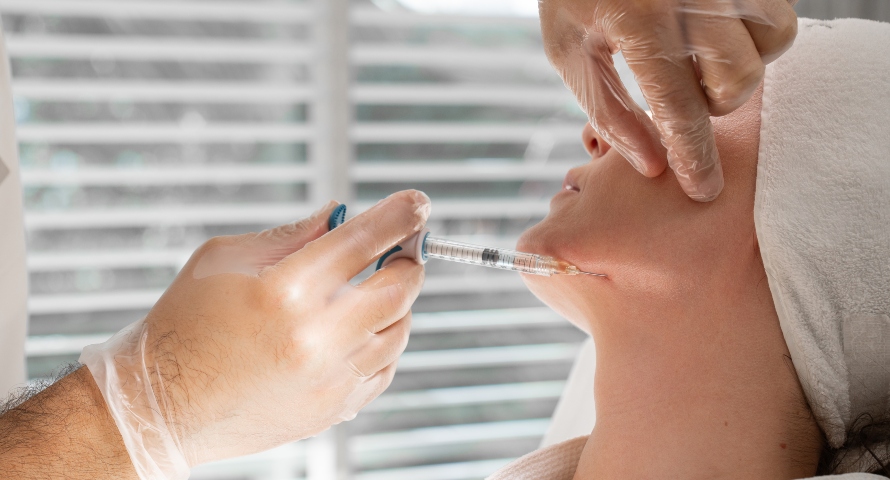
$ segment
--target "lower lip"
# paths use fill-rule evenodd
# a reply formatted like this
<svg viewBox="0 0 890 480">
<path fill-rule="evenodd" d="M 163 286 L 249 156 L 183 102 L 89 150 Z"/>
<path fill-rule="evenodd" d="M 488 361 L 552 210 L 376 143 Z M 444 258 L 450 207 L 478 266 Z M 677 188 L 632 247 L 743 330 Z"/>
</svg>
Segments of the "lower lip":
<svg viewBox="0 0 890 480">
<path fill-rule="evenodd" d="M 551 198 L 551 204 L 558 199 L 562 198 L 569 195 L 580 193 L 576 190 L 568 189 L 562 189 Z"/>
<path fill-rule="evenodd" d="M 565 192 L 574 193 L 580 193 L 580 191 L 576 188 L 569 186 L 563 186 L 563 187 L 560 192 L 561 193 L 567 193 Z"/>
</svg>

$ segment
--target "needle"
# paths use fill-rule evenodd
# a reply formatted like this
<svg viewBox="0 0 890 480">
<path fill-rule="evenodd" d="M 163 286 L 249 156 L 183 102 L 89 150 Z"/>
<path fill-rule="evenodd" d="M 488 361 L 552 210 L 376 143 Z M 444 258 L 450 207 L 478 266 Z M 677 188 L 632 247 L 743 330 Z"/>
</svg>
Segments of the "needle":
<svg viewBox="0 0 890 480">
<path fill-rule="evenodd" d="M 599 277 L 607 277 L 607 275 L 603 274 L 586 272 L 582 271 L 578 271 L 578 273 L 583 274 Z"/>
</svg>

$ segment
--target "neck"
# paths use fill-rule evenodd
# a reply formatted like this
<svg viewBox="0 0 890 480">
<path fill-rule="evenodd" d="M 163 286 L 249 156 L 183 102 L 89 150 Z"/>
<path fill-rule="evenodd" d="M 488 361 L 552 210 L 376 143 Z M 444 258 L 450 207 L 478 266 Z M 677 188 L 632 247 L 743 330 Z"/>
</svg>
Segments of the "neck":
<svg viewBox="0 0 890 480">
<path fill-rule="evenodd" d="M 712 296 L 732 303 L 732 309 L 714 305 L 676 306 L 676 302 L 643 302 L 622 304 L 650 305 L 628 315 L 617 311 L 596 316 L 603 320 L 592 328 L 597 349 L 597 371 L 595 381 L 597 424 L 586 447 L 575 478 L 802 478 L 814 475 L 820 444 L 819 431 L 810 415 L 792 367 L 765 280 L 756 291 Z"/>
</svg>

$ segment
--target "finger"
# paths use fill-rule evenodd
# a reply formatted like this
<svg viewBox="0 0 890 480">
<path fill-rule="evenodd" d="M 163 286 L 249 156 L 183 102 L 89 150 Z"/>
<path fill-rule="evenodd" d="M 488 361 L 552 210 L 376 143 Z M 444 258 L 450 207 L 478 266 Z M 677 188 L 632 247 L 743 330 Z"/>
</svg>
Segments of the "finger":
<svg viewBox="0 0 890 480">
<path fill-rule="evenodd" d="M 369 377 L 397 361 L 399 357 L 404 351 L 407 345 L 410 333 L 411 321 L 411 316 L 410 312 L 402 318 L 383 330 L 371 336 L 367 341 L 351 354 L 349 361 L 353 374 L 360 378 Z"/>
<path fill-rule="evenodd" d="M 339 420 L 342 421 L 351 421 L 357 414 L 361 410 L 375 399 L 389 387 L 395 375 L 398 361 L 395 361 L 370 376 L 365 377 L 357 376 L 359 383 L 348 397 L 345 402 L 347 406 Z"/>
<path fill-rule="evenodd" d="M 668 163 L 675 173 L 681 186 L 689 197 L 698 201 L 710 201 L 718 196 L 723 186 L 723 178 L 708 109 L 708 103 L 690 57 L 685 48 L 685 40 L 673 11 L 628 15 L 610 26 L 609 35 L 613 42 L 621 46 L 625 59 L 632 70 L 649 105 L 667 151 Z"/>
<path fill-rule="evenodd" d="M 364 398 L 358 410 L 362 409 L 383 393 L 391 384 L 397 370 L 398 362 L 397 360 L 382 369 L 366 380 L 363 390 Z"/>
<path fill-rule="evenodd" d="M 226 273 L 257 275 L 287 256 L 300 249 L 307 243 L 323 235 L 327 229 L 326 219 L 337 203 L 332 201 L 304 220 L 270 229 L 257 234 L 253 233 L 235 236 L 215 237 L 203 245 L 192 257 L 185 269 L 191 268 L 193 278 L 200 279 L 214 275 Z"/>
<path fill-rule="evenodd" d="M 308 244 L 302 249 L 283 259 L 274 268 L 275 272 L 286 277 L 289 281 L 297 278 L 314 283 L 332 291 L 339 288 L 394 246 L 423 227 L 431 210 L 429 198 L 423 193 L 413 189 L 393 194 L 365 212 L 351 219 L 331 232 Z"/>
<path fill-rule="evenodd" d="M 377 272 L 359 285 L 350 301 L 357 313 L 351 318 L 358 318 L 357 323 L 362 327 L 362 331 L 372 334 L 379 332 L 389 327 L 392 323 L 405 316 L 410 310 L 422 288 L 426 272 L 422 266 L 409 259 L 398 259 Z"/>
<path fill-rule="evenodd" d="M 684 21 L 689 51 L 695 54 L 708 104 L 710 114 L 716 116 L 725 115 L 735 110 L 747 101 L 760 84 L 764 74 L 764 66 L 759 53 L 744 24 L 737 18 L 717 14 L 696 12 L 686 14 Z"/>
<path fill-rule="evenodd" d="M 667 165 L 665 152 L 654 124 L 641 108 L 634 102 L 617 73 L 610 50 L 603 36 L 592 35 L 567 55 L 558 69 L 566 84 L 576 96 L 580 106 L 588 116 L 590 124 L 601 136 L 615 148 L 640 172 L 649 177 L 659 176 Z"/>
<path fill-rule="evenodd" d="M 264 267 L 274 265 L 287 256 L 303 248 L 306 244 L 319 238 L 328 231 L 328 218 L 335 207 L 339 204 L 335 201 L 331 201 L 307 218 L 297 222 L 287 224 L 272 228 L 245 238 L 245 244 L 256 248 L 262 255 L 261 259 Z"/>
<path fill-rule="evenodd" d="M 796 1 L 776 0 L 757 0 L 748 2 L 750 13 L 741 17 L 759 53 L 764 64 L 769 64 L 780 56 L 791 47 L 797 34 L 797 16 L 793 8 Z"/>
<path fill-rule="evenodd" d="M 390 386 L 397 371 L 398 363 L 398 358 L 396 360 L 377 372 L 369 381 L 374 385 L 372 392 L 373 395 L 366 404 L 376 398 L 386 390 Z"/>
</svg>

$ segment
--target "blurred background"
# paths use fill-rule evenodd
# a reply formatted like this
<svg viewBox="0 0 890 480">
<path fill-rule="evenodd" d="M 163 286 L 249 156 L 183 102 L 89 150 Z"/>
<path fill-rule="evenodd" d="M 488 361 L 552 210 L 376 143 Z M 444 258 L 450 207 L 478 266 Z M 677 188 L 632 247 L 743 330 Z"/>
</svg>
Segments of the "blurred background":
<svg viewBox="0 0 890 480">
<path fill-rule="evenodd" d="M 439 236 L 511 248 L 520 232 L 543 217 L 568 168 L 587 161 L 579 140 L 585 118 L 544 58 L 533 0 L 0 0 L 0 12 L 11 57 L 25 195 L 31 289 L 28 370 L 30 378 L 48 377 L 57 366 L 75 360 L 84 345 L 100 342 L 146 313 L 194 249 L 210 236 L 254 231 L 301 218 L 331 198 L 346 202 L 354 215 L 395 190 L 422 188 L 434 200 L 430 228 Z M 195 468 L 194 479 L 409 479 L 452 480 L 482 478 L 513 459 L 538 447 L 583 335 L 530 296 L 516 274 L 430 262 L 423 294 L 416 305 L 413 335 L 392 387 L 355 419 L 320 436 L 257 455 Z M 890 20 L 890 0 L 801 0 L 797 8 L 802 15 L 821 18 L 852 16 Z M 618 58 L 626 82 L 642 104 L 631 76 Z"/>
</svg>

